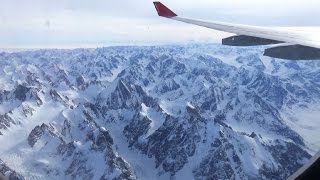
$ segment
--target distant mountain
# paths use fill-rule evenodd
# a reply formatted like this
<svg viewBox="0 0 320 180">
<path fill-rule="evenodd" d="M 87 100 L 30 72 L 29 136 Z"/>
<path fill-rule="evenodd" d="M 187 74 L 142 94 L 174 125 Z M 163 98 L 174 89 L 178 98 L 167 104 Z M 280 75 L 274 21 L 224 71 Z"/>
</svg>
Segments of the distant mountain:
<svg viewBox="0 0 320 180">
<path fill-rule="evenodd" d="M 235 48 L 212 44 L 194 44 L 185 46 L 115 47 L 92 49 L 60 50 L 42 50 L 8 53 L 4 52 L 0 53 L 0 142 L 0 174 L 15 179 L 190 179 L 285 179 L 303 165 L 320 147 L 320 142 L 317 138 L 320 134 L 320 107 L 320 61 L 288 61 L 260 56 L 263 48 Z"/>
</svg>

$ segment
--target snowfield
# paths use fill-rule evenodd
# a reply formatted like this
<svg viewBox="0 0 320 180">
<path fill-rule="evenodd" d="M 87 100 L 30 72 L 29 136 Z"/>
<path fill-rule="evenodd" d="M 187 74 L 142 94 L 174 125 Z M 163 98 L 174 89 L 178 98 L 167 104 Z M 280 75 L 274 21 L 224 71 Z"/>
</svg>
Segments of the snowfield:
<svg viewBox="0 0 320 180">
<path fill-rule="evenodd" d="M 37 50 L 18 52 L 0 52 L 0 157 L 0 174 L 14 179 L 184 179 L 285 179 L 299 168 L 320 149 L 320 61 L 288 61 L 261 56 L 264 47 L 236 48 L 213 44 L 194 44 L 190 45 L 151 46 L 139 47 L 133 46 L 67 50 Z"/>
</svg>

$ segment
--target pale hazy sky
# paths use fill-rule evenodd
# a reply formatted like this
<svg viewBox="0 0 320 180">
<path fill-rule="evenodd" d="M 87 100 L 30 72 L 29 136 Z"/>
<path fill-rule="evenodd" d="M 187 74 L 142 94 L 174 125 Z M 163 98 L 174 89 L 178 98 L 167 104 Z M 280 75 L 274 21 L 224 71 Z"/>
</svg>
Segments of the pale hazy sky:
<svg viewBox="0 0 320 180">
<path fill-rule="evenodd" d="M 53 47 L 61 48 L 68 47 L 91 47 L 116 44 L 128 45 L 137 44 L 168 43 L 177 43 L 193 41 L 200 42 L 217 42 L 227 34 L 220 32 L 177 22 L 158 17 L 153 5 L 152 0 L 0 0 L 0 48 L 11 48 L 32 47 L 30 48 Z M 201 0 L 163 0 L 162 2 L 176 12 L 180 16 L 198 19 L 214 20 L 254 25 L 277 26 L 320 26 L 320 0 L 314 0 Z"/>
</svg>

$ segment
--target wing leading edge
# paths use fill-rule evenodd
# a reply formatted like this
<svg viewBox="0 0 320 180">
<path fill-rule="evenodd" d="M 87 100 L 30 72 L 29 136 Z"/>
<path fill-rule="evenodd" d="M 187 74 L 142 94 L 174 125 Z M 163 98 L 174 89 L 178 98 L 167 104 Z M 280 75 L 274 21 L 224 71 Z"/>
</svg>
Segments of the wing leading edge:
<svg viewBox="0 0 320 180">
<path fill-rule="evenodd" d="M 223 40 L 223 44 L 228 45 L 238 46 L 259 45 L 278 44 L 283 43 L 287 43 L 285 46 L 287 51 L 286 54 L 291 51 L 291 48 L 297 52 L 304 52 L 307 48 L 308 52 L 312 52 L 312 54 L 304 53 L 300 54 L 296 53 L 287 58 L 285 54 L 278 54 L 282 52 L 278 50 L 275 47 L 268 49 L 268 53 L 265 53 L 265 55 L 273 57 L 278 57 L 284 59 L 301 60 L 308 59 L 320 59 L 320 42 L 313 39 L 305 36 L 296 32 L 282 30 L 275 28 L 262 27 L 256 26 L 252 26 L 213 21 L 211 22 L 180 17 L 175 13 L 160 2 L 156 1 L 154 4 L 159 16 L 183 22 L 200 26 L 221 31 L 232 33 L 237 35 Z M 279 48 L 283 49 L 281 45 Z"/>
</svg>

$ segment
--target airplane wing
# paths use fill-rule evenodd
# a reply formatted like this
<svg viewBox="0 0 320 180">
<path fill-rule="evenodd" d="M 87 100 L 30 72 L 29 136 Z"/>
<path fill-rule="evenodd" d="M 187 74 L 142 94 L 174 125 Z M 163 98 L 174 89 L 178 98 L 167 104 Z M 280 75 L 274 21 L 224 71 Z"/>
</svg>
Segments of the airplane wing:
<svg viewBox="0 0 320 180">
<path fill-rule="evenodd" d="M 222 40 L 222 44 L 226 45 L 235 46 L 251 46 L 260 45 L 281 44 L 278 46 L 266 49 L 264 55 L 276 58 L 295 60 L 303 60 L 320 59 L 320 41 L 306 35 L 298 32 L 290 31 L 286 31 L 281 29 L 266 27 L 253 26 L 220 22 L 213 21 L 211 22 L 180 17 L 175 13 L 160 2 L 156 1 L 154 4 L 159 16 L 174 20 L 196 25 L 208 28 L 231 33 L 236 34 L 236 35 Z"/>
</svg>

